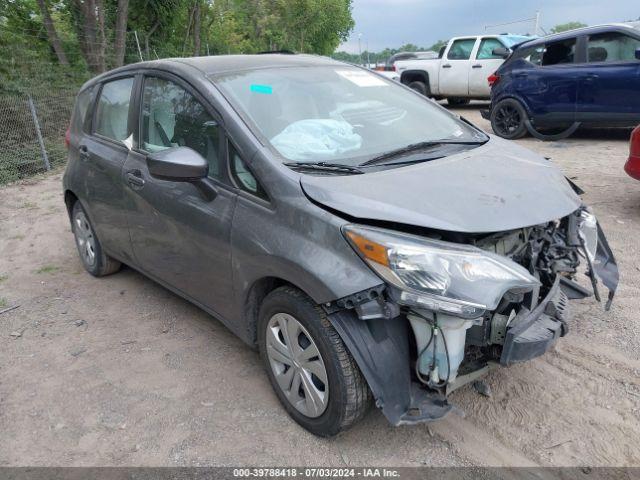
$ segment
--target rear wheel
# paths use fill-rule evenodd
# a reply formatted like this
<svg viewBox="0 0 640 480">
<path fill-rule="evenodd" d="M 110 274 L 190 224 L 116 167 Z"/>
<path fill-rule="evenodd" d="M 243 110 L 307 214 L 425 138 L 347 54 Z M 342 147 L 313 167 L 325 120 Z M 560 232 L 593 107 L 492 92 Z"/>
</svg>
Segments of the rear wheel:
<svg viewBox="0 0 640 480">
<path fill-rule="evenodd" d="M 492 128 L 494 132 L 502 138 L 511 139 L 515 139 L 523 137 L 527 131 L 525 121 L 527 117 L 524 109 L 518 101 L 513 99 L 504 99 L 496 104 L 494 108 L 492 108 L 490 118 Z"/>
<path fill-rule="evenodd" d="M 427 87 L 425 83 L 421 81 L 413 81 L 408 84 L 408 87 L 425 96 L 427 96 Z"/>
<path fill-rule="evenodd" d="M 262 359 L 266 366 L 271 383 L 280 401 L 290 416 L 304 428 L 317 435 L 326 437 L 335 435 L 351 426 L 364 416 L 371 402 L 371 395 L 367 384 L 358 367 L 322 309 L 316 305 L 303 293 L 291 287 L 281 287 L 270 293 L 261 304 L 258 331 L 258 340 Z"/>
<path fill-rule="evenodd" d="M 91 274 L 98 277 L 108 275 L 114 273 L 120 269 L 121 263 L 104 253 L 100 242 L 86 214 L 79 201 L 76 201 L 72 210 L 72 229 L 80 258 L 85 269 Z"/>
</svg>

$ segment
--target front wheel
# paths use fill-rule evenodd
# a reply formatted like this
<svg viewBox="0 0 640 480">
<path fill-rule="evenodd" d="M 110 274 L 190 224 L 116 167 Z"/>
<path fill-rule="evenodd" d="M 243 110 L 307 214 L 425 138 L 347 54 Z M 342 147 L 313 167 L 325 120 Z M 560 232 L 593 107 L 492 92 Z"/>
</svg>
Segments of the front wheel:
<svg viewBox="0 0 640 480">
<path fill-rule="evenodd" d="M 499 136 L 506 139 L 517 139 L 523 137 L 527 131 L 526 123 L 527 115 L 521 104 L 516 100 L 508 98 L 499 102 L 492 108 L 490 118 L 492 128 L 495 133 Z"/>
<path fill-rule="evenodd" d="M 270 293 L 261 304 L 258 329 L 258 339 L 261 357 L 266 367 L 270 381 L 280 401 L 290 416 L 303 427 L 316 435 L 326 437 L 335 435 L 351 426 L 363 417 L 372 401 L 368 386 L 357 365 L 322 309 L 316 305 L 303 293 L 291 287 L 281 287 Z"/>
</svg>

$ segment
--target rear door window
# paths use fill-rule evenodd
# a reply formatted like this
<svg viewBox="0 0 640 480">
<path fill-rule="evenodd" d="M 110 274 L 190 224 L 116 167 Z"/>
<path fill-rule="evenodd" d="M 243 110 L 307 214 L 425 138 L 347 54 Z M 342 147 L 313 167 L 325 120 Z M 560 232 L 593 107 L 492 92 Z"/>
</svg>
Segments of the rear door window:
<svg viewBox="0 0 640 480">
<path fill-rule="evenodd" d="M 146 77 L 144 84 L 142 110 L 142 116 L 141 147 L 146 151 L 151 153 L 179 146 L 186 146 L 200 153 L 209 162 L 209 177 L 219 178 L 221 173 L 220 162 L 220 134 L 218 124 L 195 97 L 182 87 L 171 81 L 162 78 L 152 77 Z"/>
<path fill-rule="evenodd" d="M 452 60 L 468 60 L 470 56 L 476 41 L 475 39 L 460 39 L 453 42 L 449 51 L 447 55 L 447 59 Z"/>
<path fill-rule="evenodd" d="M 122 141 L 129 137 L 131 132 L 128 124 L 131 93 L 134 82 L 134 77 L 120 79 L 106 82 L 103 86 L 97 104 L 95 122 L 95 133 L 116 141 Z"/>
<path fill-rule="evenodd" d="M 629 62 L 636 61 L 635 54 L 636 49 L 640 48 L 640 40 L 618 32 L 609 32 L 589 36 L 587 48 L 587 58 L 589 63 L 612 62 Z"/>
<path fill-rule="evenodd" d="M 542 66 L 548 66 L 562 64 L 569 64 L 574 63 L 576 44 L 576 38 L 561 41 L 546 43 L 541 62 Z"/>
</svg>

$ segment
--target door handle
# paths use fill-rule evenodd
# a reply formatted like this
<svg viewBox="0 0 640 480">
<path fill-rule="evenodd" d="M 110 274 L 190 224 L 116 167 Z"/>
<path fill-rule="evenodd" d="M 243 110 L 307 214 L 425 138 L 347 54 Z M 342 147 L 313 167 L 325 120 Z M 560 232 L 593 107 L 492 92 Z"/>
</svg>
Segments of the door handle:
<svg viewBox="0 0 640 480">
<path fill-rule="evenodd" d="M 524 78 L 528 76 L 529 75 L 525 72 L 519 72 L 514 74 L 514 77 L 519 78 Z"/>
<path fill-rule="evenodd" d="M 591 82 L 595 80 L 600 77 L 596 74 L 589 74 L 587 75 L 586 75 L 582 78 L 587 82 Z"/>
<path fill-rule="evenodd" d="M 442 65 L 442 68 L 451 68 L 451 65 L 449 64 L 446 64 Z"/>
<path fill-rule="evenodd" d="M 145 181 L 141 176 L 141 172 L 138 170 L 134 170 L 127 172 L 126 177 L 128 182 L 134 189 L 138 189 L 144 187 Z"/>
<path fill-rule="evenodd" d="M 84 161 L 88 161 L 90 158 L 90 156 L 87 145 L 80 145 L 78 151 L 79 149 L 79 156 L 80 160 Z"/>
<path fill-rule="evenodd" d="M 478 64 L 474 65 L 471 67 L 474 69 L 482 68 L 482 65 Z"/>
</svg>

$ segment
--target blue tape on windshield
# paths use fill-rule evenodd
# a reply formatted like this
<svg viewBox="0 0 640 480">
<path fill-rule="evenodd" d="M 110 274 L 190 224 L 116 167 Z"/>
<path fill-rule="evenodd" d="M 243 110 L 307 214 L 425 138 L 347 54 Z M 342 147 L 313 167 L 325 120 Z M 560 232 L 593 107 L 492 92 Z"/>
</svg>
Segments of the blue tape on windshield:
<svg viewBox="0 0 640 480">
<path fill-rule="evenodd" d="M 265 85 L 252 84 L 249 89 L 253 92 L 263 94 L 272 94 L 273 90 L 271 86 Z"/>
</svg>

